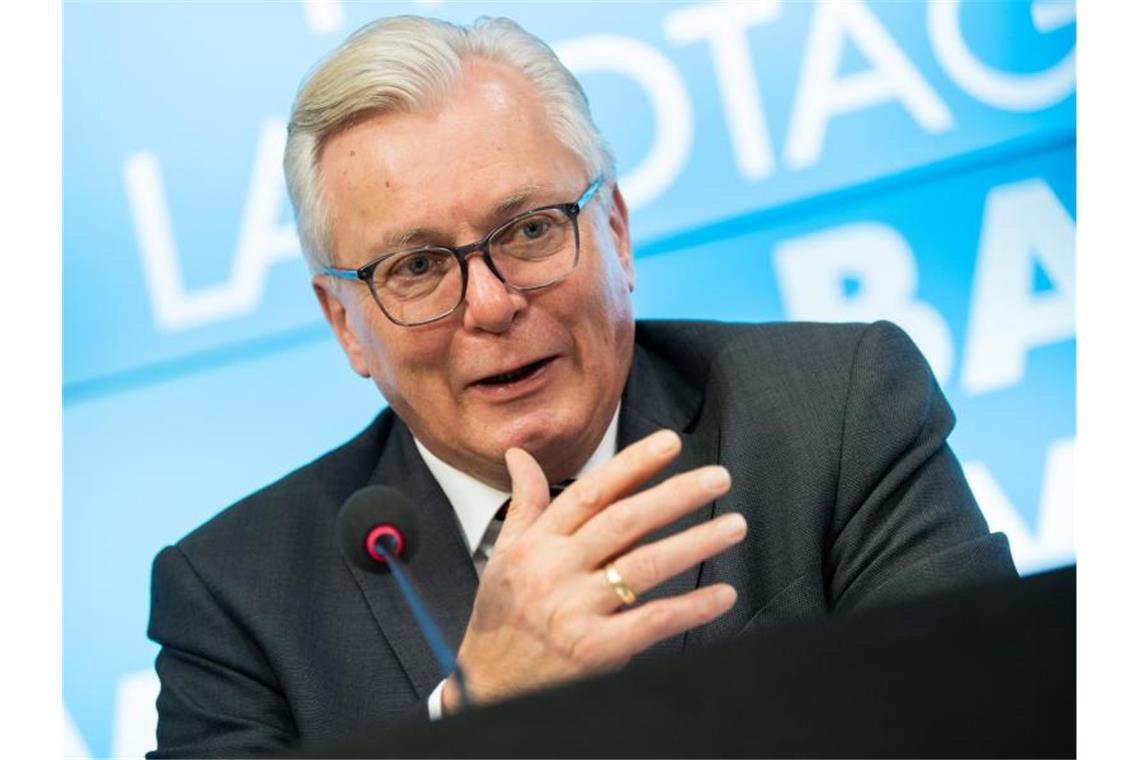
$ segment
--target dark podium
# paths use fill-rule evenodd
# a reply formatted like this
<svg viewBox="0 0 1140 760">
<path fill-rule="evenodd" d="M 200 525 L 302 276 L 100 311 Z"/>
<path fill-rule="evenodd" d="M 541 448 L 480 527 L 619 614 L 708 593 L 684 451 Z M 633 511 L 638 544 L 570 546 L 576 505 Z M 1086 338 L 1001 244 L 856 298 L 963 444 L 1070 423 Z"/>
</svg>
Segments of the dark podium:
<svg viewBox="0 0 1140 760">
<path fill-rule="evenodd" d="M 667 661 L 637 662 L 613 675 L 466 712 L 428 726 L 409 727 L 341 747 L 322 750 L 321 756 L 486 757 L 1070 757 L 1076 756 L 1075 567 L 1032 577 L 811 624 L 800 624 Z"/>
</svg>

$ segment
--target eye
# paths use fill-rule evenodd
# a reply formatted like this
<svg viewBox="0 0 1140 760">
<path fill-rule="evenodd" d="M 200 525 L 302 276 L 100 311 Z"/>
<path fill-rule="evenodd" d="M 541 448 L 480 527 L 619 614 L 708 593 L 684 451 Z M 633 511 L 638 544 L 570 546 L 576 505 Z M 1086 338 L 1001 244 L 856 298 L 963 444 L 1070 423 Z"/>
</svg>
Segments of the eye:
<svg viewBox="0 0 1140 760">
<path fill-rule="evenodd" d="M 542 217 L 532 217 L 522 222 L 519 227 L 519 232 L 525 239 L 534 240 L 540 239 L 544 235 L 548 233 L 551 226 L 549 219 Z"/>
<path fill-rule="evenodd" d="M 387 276 L 392 278 L 417 279 L 433 274 L 433 271 L 440 269 L 444 263 L 440 255 L 427 252 L 419 252 L 400 257 L 388 270 Z"/>
<path fill-rule="evenodd" d="M 399 292 L 408 292 L 409 288 L 432 287 L 445 277 L 455 266 L 455 259 L 449 252 L 432 250 L 418 250 L 395 256 L 383 262 L 374 273 L 374 282 L 378 287 Z"/>
<path fill-rule="evenodd" d="M 518 247 L 524 247 L 529 250 L 533 250 L 535 244 L 547 244 L 552 238 L 557 237 L 560 230 L 559 220 L 550 213 L 544 212 L 539 212 L 518 220 L 498 236 L 496 242 L 499 246 Z"/>
<path fill-rule="evenodd" d="M 407 257 L 398 264 L 394 271 L 395 275 L 406 276 L 420 276 L 429 272 L 432 267 L 432 261 L 428 256 L 421 254 Z"/>
</svg>

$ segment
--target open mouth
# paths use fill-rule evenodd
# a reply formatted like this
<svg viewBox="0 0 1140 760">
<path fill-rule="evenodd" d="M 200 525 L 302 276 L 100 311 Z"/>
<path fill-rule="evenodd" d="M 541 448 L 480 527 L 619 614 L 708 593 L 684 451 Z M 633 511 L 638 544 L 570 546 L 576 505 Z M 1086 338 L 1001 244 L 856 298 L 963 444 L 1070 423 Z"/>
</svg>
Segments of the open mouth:
<svg viewBox="0 0 1140 760">
<path fill-rule="evenodd" d="M 506 373 L 496 375 L 481 379 L 474 384 L 484 386 L 503 385 L 514 383 L 532 376 L 552 361 L 554 357 L 547 357 L 521 367 Z"/>
</svg>

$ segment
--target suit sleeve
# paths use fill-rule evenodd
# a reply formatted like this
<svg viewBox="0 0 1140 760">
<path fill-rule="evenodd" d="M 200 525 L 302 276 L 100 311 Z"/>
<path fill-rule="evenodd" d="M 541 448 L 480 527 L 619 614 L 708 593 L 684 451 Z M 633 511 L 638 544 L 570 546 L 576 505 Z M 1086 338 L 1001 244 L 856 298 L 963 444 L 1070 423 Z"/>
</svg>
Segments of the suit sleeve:
<svg viewBox="0 0 1140 760">
<path fill-rule="evenodd" d="M 146 756 L 150 758 L 185 757 L 241 757 L 284 754 L 297 740 L 295 725 L 287 702 L 261 649 L 209 590 L 184 553 L 176 547 L 167 547 L 157 557 L 153 565 L 151 612 L 148 636 L 162 646 L 155 665 L 162 686 L 157 703 L 159 719 L 157 733 L 158 748 Z"/>
<path fill-rule="evenodd" d="M 939 591 L 1017 576 L 1004 535 L 991 534 L 946 439 L 954 425 L 954 416 L 923 356 L 903 331 L 888 322 L 871 324 L 862 334 L 854 356 L 844 414 L 838 485 L 827 558 L 833 610 L 841 612 Z"/>
</svg>

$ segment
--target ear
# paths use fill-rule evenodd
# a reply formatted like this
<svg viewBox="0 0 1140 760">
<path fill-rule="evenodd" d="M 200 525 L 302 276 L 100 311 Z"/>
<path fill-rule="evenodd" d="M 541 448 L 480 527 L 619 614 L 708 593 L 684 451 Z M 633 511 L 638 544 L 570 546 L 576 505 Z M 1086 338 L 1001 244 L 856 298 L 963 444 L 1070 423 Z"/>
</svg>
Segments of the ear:
<svg viewBox="0 0 1140 760">
<path fill-rule="evenodd" d="M 632 258 L 632 246 L 629 233 L 628 216 L 628 210 L 620 189 L 615 181 L 612 193 L 612 199 L 608 222 L 610 230 L 613 235 L 619 260 L 625 273 L 629 289 L 632 293 L 635 283 L 635 276 Z"/>
<path fill-rule="evenodd" d="M 369 378 L 370 374 L 361 343 L 358 339 L 356 329 L 349 317 L 348 311 L 340 299 L 344 296 L 327 275 L 319 274 L 313 277 L 312 286 L 326 319 L 332 328 L 353 370 L 362 377 Z"/>
</svg>

